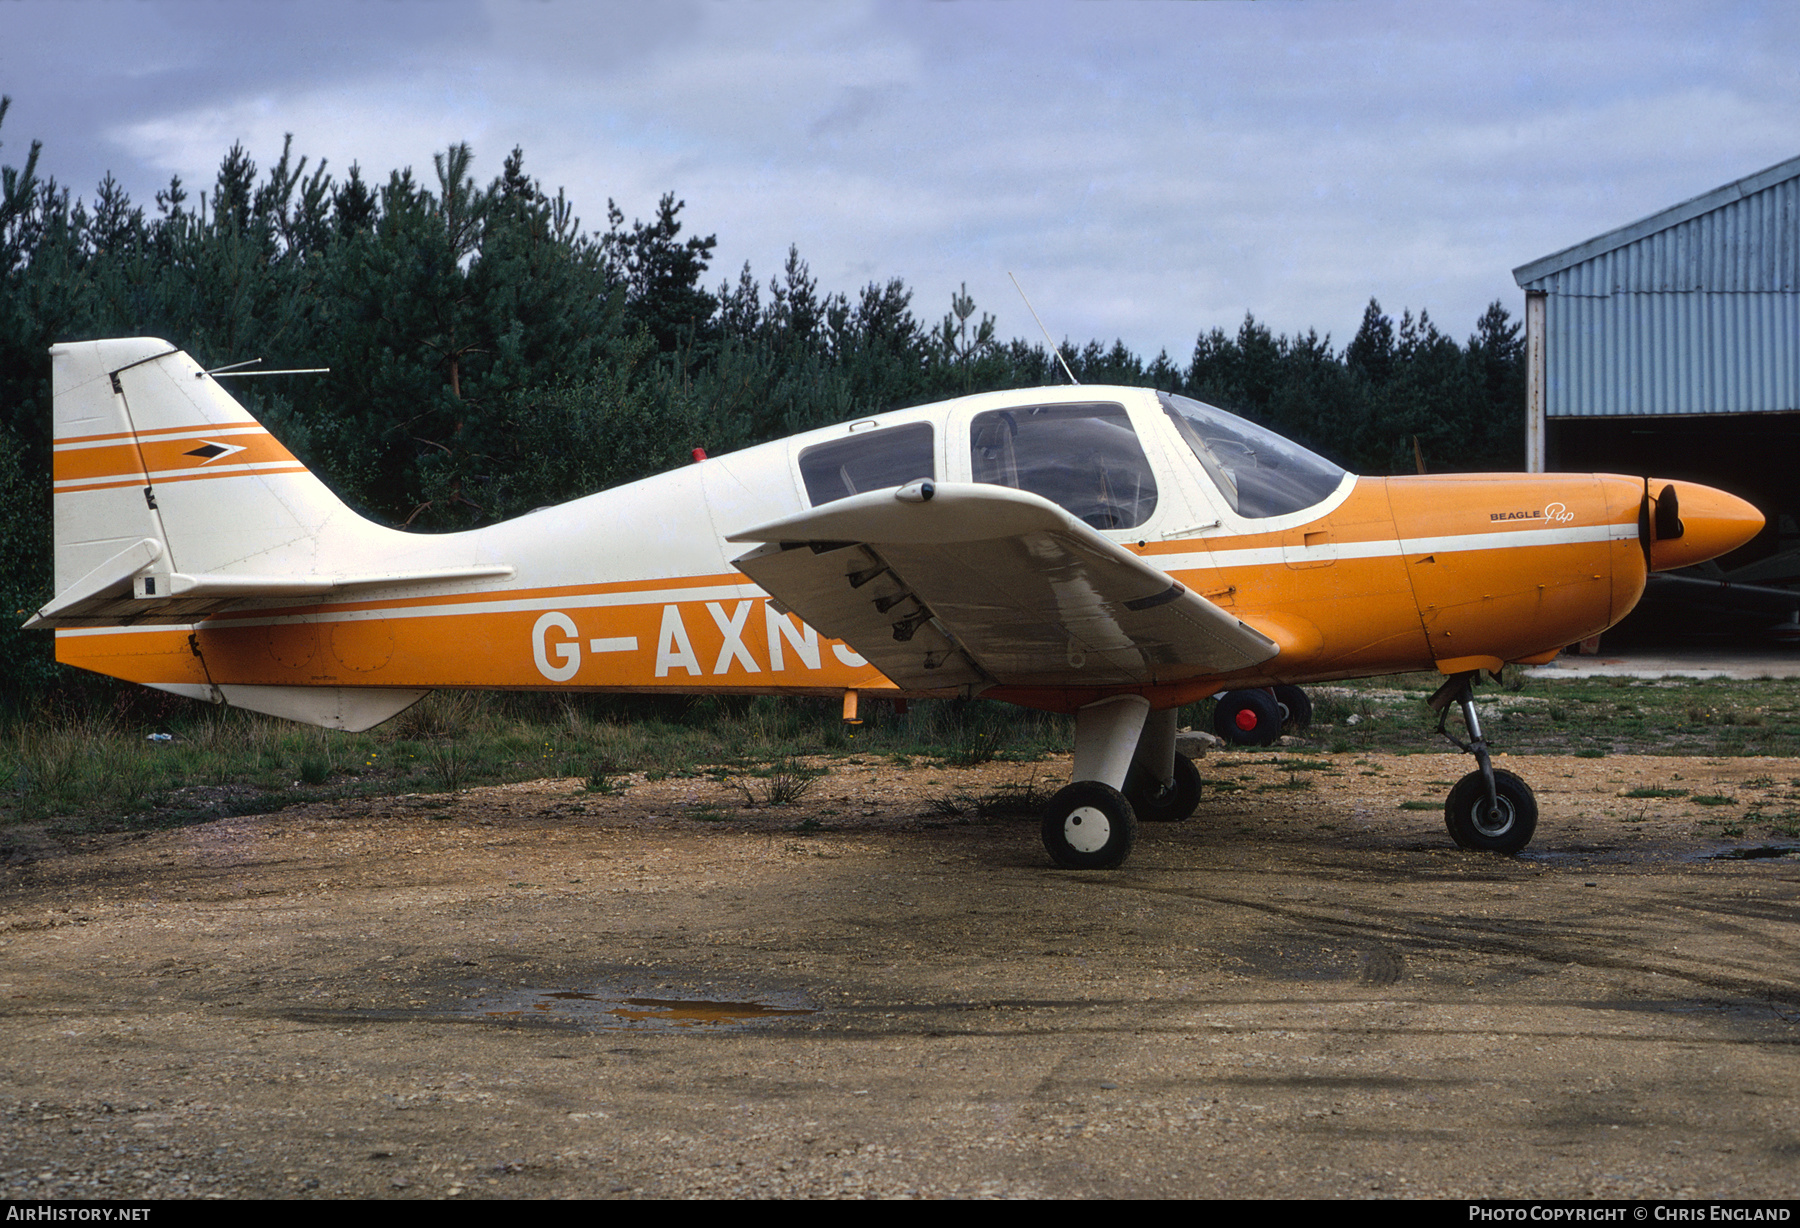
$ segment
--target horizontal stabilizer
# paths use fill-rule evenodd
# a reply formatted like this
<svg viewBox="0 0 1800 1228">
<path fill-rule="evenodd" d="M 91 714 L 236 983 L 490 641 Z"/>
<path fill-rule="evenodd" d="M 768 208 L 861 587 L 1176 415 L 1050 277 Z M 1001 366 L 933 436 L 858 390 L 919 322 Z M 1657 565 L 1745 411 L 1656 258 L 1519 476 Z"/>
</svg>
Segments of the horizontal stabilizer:
<svg viewBox="0 0 1800 1228">
<path fill-rule="evenodd" d="M 354 589 L 400 587 L 481 579 L 507 579 L 516 573 L 512 566 L 497 564 L 439 568 L 421 571 L 299 577 L 225 574 L 195 575 L 147 570 L 162 553 L 158 543 L 145 539 L 110 559 L 40 610 L 24 627 L 42 628 L 191 623 L 223 609 L 254 599 L 281 600 L 320 596 Z"/>
<path fill-rule="evenodd" d="M 23 627 L 29 629 L 83 624 L 57 621 L 65 617 L 79 617 L 76 611 L 98 605 L 118 595 L 138 573 L 152 565 L 164 553 L 160 542 L 146 537 L 134 543 L 106 560 L 81 577 L 37 612 Z"/>
</svg>

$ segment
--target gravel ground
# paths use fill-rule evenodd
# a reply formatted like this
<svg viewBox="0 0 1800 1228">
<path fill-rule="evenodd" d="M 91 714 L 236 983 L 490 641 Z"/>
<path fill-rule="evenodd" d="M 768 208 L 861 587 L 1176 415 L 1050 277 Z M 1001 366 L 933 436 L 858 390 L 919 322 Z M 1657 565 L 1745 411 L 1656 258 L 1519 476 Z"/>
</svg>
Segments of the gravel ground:
<svg viewBox="0 0 1800 1228">
<path fill-rule="evenodd" d="M 640 780 L 605 796 L 562 781 L 306 807 L 173 830 L 63 842 L 15 829 L 0 880 L 0 1190 L 8 1197 L 980 1196 L 1793 1197 L 1800 1188 L 1800 977 L 1795 956 L 1800 761 L 1776 759 L 1502 757 L 1537 788 L 1544 815 L 1531 851 L 1513 860 L 1456 851 L 1442 830 L 1441 797 L 1470 766 L 1461 755 L 1329 755 L 1293 749 L 1207 757 L 1208 796 L 1191 822 L 1144 828 L 1130 865 L 1110 874 L 1051 870 L 1030 819 L 983 817 L 971 799 L 1062 782 L 1068 760 L 967 769 L 836 760 L 795 805 L 743 805 L 767 780 Z"/>
</svg>

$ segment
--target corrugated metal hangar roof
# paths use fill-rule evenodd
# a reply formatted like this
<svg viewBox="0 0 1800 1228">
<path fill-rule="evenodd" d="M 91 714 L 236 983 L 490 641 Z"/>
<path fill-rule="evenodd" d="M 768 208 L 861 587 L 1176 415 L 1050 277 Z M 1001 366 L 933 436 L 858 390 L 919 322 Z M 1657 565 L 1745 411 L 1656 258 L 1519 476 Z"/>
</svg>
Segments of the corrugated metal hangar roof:
<svg viewBox="0 0 1800 1228">
<path fill-rule="evenodd" d="M 1515 280 L 1528 296 L 1528 332 L 1540 331 L 1535 365 L 1544 417 L 1640 416 L 1800 411 L 1800 156 L 1514 270 Z M 1534 299 L 1542 303 L 1542 316 L 1532 320 Z"/>
</svg>

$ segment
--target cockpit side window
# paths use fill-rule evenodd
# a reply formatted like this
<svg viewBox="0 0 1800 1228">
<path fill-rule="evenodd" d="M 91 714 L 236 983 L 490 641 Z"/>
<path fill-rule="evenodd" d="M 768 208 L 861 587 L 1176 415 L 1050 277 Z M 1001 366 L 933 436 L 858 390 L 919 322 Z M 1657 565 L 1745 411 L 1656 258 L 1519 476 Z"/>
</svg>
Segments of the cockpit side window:
<svg viewBox="0 0 1800 1228">
<path fill-rule="evenodd" d="M 1158 392 L 1158 396 L 1172 422 L 1233 511 L 1247 518 L 1265 518 L 1300 511 L 1324 500 L 1339 487 L 1347 471 L 1295 443 L 1235 415 L 1184 397 Z"/>
<path fill-rule="evenodd" d="M 981 413 L 972 420 L 970 444 L 973 481 L 1021 489 L 1044 497 L 1091 526 L 1100 529 L 1130 529 L 1145 523 L 1156 507 L 1157 493 L 1154 476 L 1123 405 L 1095 403 L 1025 407 Z"/>
<path fill-rule="evenodd" d="M 810 504 L 816 506 L 861 493 L 906 485 L 918 479 L 935 479 L 934 433 L 931 424 L 917 423 L 854 435 L 804 449 L 797 458 Z"/>
</svg>

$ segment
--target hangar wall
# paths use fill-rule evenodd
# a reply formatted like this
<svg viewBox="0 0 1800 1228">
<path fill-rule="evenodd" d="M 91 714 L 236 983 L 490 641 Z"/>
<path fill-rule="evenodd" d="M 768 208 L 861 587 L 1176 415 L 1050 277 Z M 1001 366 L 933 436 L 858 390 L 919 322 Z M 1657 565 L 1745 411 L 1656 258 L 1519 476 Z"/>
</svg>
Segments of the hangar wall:
<svg viewBox="0 0 1800 1228">
<path fill-rule="evenodd" d="M 1800 239 L 1800 156 L 1513 270 L 1526 296 L 1529 470 L 1610 471 L 1699 480 L 1733 490 L 1757 503 L 1771 524 L 1740 556 L 1751 559 L 1800 545 Z"/>
</svg>

